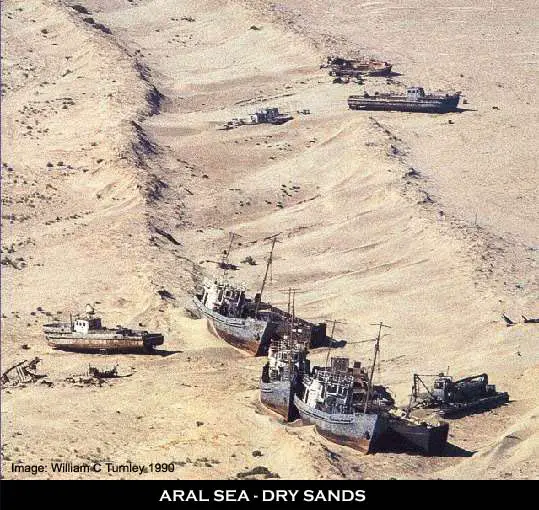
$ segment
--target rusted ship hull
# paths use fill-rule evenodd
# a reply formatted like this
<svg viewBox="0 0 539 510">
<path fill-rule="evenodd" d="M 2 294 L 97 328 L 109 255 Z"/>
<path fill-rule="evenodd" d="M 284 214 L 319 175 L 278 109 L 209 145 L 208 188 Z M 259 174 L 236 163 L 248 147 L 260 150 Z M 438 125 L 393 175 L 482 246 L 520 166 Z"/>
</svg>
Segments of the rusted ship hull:
<svg viewBox="0 0 539 510">
<path fill-rule="evenodd" d="M 299 416 L 293 401 L 293 385 L 288 381 L 277 381 L 265 382 L 261 379 L 260 384 L 260 402 L 266 407 L 282 416 L 287 421 L 292 421 Z"/>
<path fill-rule="evenodd" d="M 247 333 L 242 329 L 225 324 L 218 320 L 211 318 L 207 318 L 207 326 L 209 331 L 215 336 L 223 340 L 229 344 L 237 348 L 247 352 L 255 356 L 259 356 L 264 354 L 264 342 L 261 342 L 256 334 Z"/>
<path fill-rule="evenodd" d="M 346 66 L 332 65 L 328 75 L 338 77 L 348 76 L 352 77 L 369 76 L 387 76 L 391 74 L 392 69 L 392 65 L 388 63 L 381 63 L 377 64 L 357 64 L 353 66 Z"/>
<path fill-rule="evenodd" d="M 502 405 L 509 402 L 509 396 L 506 392 L 483 398 L 471 402 L 461 403 L 456 403 L 442 406 L 439 411 L 439 415 L 443 417 L 456 417 L 476 412 L 482 412 Z"/>
<path fill-rule="evenodd" d="M 281 415 L 287 421 L 292 421 L 300 417 L 294 402 L 294 395 L 298 386 L 301 381 L 301 376 L 297 367 L 292 367 L 293 373 L 291 377 L 288 371 L 281 374 L 281 379 L 270 379 L 269 372 L 269 360 L 263 368 L 260 383 L 260 401 L 264 406 Z M 302 361 L 301 364 L 304 370 L 304 364 L 309 362 Z"/>
<path fill-rule="evenodd" d="M 428 455 L 440 455 L 443 451 L 447 442 L 449 428 L 449 424 L 444 422 L 437 425 L 432 425 L 416 423 L 411 422 L 405 419 L 394 418 L 390 418 L 388 424 L 388 434 L 391 440 L 397 441 L 404 446 L 410 446 Z"/>
<path fill-rule="evenodd" d="M 456 111 L 458 106 L 460 95 L 455 95 L 437 99 L 429 99 L 415 101 L 405 99 L 393 98 L 350 96 L 348 99 L 348 105 L 350 109 L 357 110 L 373 110 L 396 111 L 412 112 L 435 113 L 446 113 Z"/>
<path fill-rule="evenodd" d="M 374 413 L 338 414 L 329 414 L 306 405 L 296 394 L 294 400 L 295 405 L 301 418 L 304 423 L 314 425 L 317 431 L 329 440 L 365 453 L 369 453 L 375 450 L 380 439 L 387 428 L 387 423 L 383 416 Z"/>
<path fill-rule="evenodd" d="M 208 329 L 213 335 L 225 341 L 231 345 L 247 352 L 255 356 L 266 355 L 271 338 L 277 327 L 278 323 L 272 320 L 269 314 L 266 320 L 251 318 L 236 318 L 226 317 L 208 308 L 195 298 L 193 304 L 201 318 L 206 318 Z"/>
<path fill-rule="evenodd" d="M 158 334 L 132 337 L 112 337 L 105 335 L 89 334 L 78 337 L 62 335 L 47 334 L 46 338 L 48 345 L 54 349 L 58 349 L 79 352 L 133 353 L 140 352 L 148 353 L 152 352 L 155 346 L 163 344 L 164 339 L 162 335 Z"/>
</svg>

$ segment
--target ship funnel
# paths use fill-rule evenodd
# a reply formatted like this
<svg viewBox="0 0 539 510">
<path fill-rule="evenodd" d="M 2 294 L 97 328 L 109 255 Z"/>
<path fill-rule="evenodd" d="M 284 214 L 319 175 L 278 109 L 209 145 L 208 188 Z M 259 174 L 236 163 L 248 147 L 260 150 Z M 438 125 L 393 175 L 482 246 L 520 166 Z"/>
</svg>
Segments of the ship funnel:
<svg viewBox="0 0 539 510">
<path fill-rule="evenodd" d="M 332 370 L 340 372 L 347 372 L 349 367 L 349 358 L 341 357 L 332 357 L 331 360 L 331 366 Z"/>
</svg>

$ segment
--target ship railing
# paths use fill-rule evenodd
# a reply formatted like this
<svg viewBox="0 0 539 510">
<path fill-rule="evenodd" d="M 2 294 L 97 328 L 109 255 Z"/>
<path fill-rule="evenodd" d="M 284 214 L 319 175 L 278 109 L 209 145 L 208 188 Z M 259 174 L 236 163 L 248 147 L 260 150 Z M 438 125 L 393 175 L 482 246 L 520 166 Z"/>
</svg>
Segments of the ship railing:
<svg viewBox="0 0 539 510">
<path fill-rule="evenodd" d="M 315 375 L 317 379 L 321 382 L 328 384 L 334 384 L 342 386 L 348 386 L 352 387 L 354 382 L 354 378 L 352 374 L 347 373 L 330 369 L 323 368 L 317 370 Z"/>
<path fill-rule="evenodd" d="M 285 338 L 276 338 L 271 341 L 270 349 L 276 352 L 281 351 L 289 351 L 291 350 L 290 343 L 289 339 Z"/>
<path fill-rule="evenodd" d="M 70 323 L 51 323 L 49 324 L 45 324 L 43 327 L 44 332 L 47 333 L 63 333 L 70 332 L 72 331 Z"/>
</svg>

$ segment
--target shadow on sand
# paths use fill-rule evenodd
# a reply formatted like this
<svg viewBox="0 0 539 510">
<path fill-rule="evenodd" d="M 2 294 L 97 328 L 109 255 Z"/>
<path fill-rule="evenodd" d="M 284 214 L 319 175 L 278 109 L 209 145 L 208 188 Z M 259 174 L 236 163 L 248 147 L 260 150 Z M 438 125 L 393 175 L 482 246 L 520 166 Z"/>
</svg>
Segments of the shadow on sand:
<svg viewBox="0 0 539 510">
<path fill-rule="evenodd" d="M 464 458 L 473 456 L 477 452 L 475 451 L 467 450 L 450 443 L 447 443 L 441 456 L 442 457 L 459 457 Z"/>
<path fill-rule="evenodd" d="M 446 443 L 442 453 L 438 455 L 428 454 L 414 446 L 403 442 L 402 439 L 396 438 L 388 438 L 376 448 L 376 453 L 387 453 L 406 454 L 424 457 L 436 457 L 459 458 L 466 458 L 472 456 L 477 452 L 466 450 L 450 443 Z"/>
<path fill-rule="evenodd" d="M 178 350 L 154 349 L 153 351 L 145 352 L 141 350 L 134 351 L 108 350 L 103 350 L 99 351 L 91 350 L 83 351 L 85 350 L 77 350 L 76 352 L 80 353 L 85 354 L 92 354 L 101 356 L 108 357 L 115 355 L 131 355 L 139 357 L 155 357 L 153 356 L 166 357 L 175 354 L 181 353 L 185 351 Z M 67 352 L 74 352 L 76 351 L 66 351 Z"/>
<path fill-rule="evenodd" d="M 469 112 L 473 112 L 477 111 L 477 109 L 469 108 L 463 108 L 459 107 L 447 113 L 460 113 Z"/>
<path fill-rule="evenodd" d="M 338 340 L 327 336 L 322 340 L 317 341 L 315 345 L 311 345 L 311 350 L 315 350 L 319 349 L 328 348 L 334 349 L 335 348 L 344 348 L 348 342 L 345 340 Z"/>
<path fill-rule="evenodd" d="M 156 349 L 149 355 L 151 356 L 155 356 L 166 357 L 175 354 L 183 353 L 185 351 L 179 350 L 174 350 Z"/>
</svg>

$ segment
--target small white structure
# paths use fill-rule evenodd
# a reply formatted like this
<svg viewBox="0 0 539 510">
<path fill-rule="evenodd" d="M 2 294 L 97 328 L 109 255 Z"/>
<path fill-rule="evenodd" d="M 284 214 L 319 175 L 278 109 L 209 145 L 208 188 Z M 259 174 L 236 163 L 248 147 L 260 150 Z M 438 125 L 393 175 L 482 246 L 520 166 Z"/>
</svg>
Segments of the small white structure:
<svg viewBox="0 0 539 510">
<path fill-rule="evenodd" d="M 244 125 L 254 125 L 266 123 L 271 124 L 282 124 L 294 118 L 290 114 L 279 112 L 278 107 L 270 107 L 258 110 L 254 113 L 250 114 L 249 117 L 243 118 L 234 118 L 231 120 L 226 122 L 220 129 L 228 130 Z"/>
<path fill-rule="evenodd" d="M 424 89 L 421 87 L 416 87 L 418 86 L 414 87 L 411 87 L 407 88 L 407 98 L 411 100 L 418 100 L 426 96 Z"/>
<path fill-rule="evenodd" d="M 250 115 L 251 121 L 253 124 L 264 123 L 269 123 L 273 122 L 281 115 L 277 107 L 273 107 L 269 108 L 265 108 L 257 111 L 253 114 Z"/>
<path fill-rule="evenodd" d="M 90 330 L 97 330 L 102 329 L 101 319 L 95 316 L 95 310 L 91 305 L 87 304 L 86 307 L 86 316 L 76 316 L 73 322 L 73 331 L 79 333 L 84 334 L 88 334 Z"/>
</svg>

